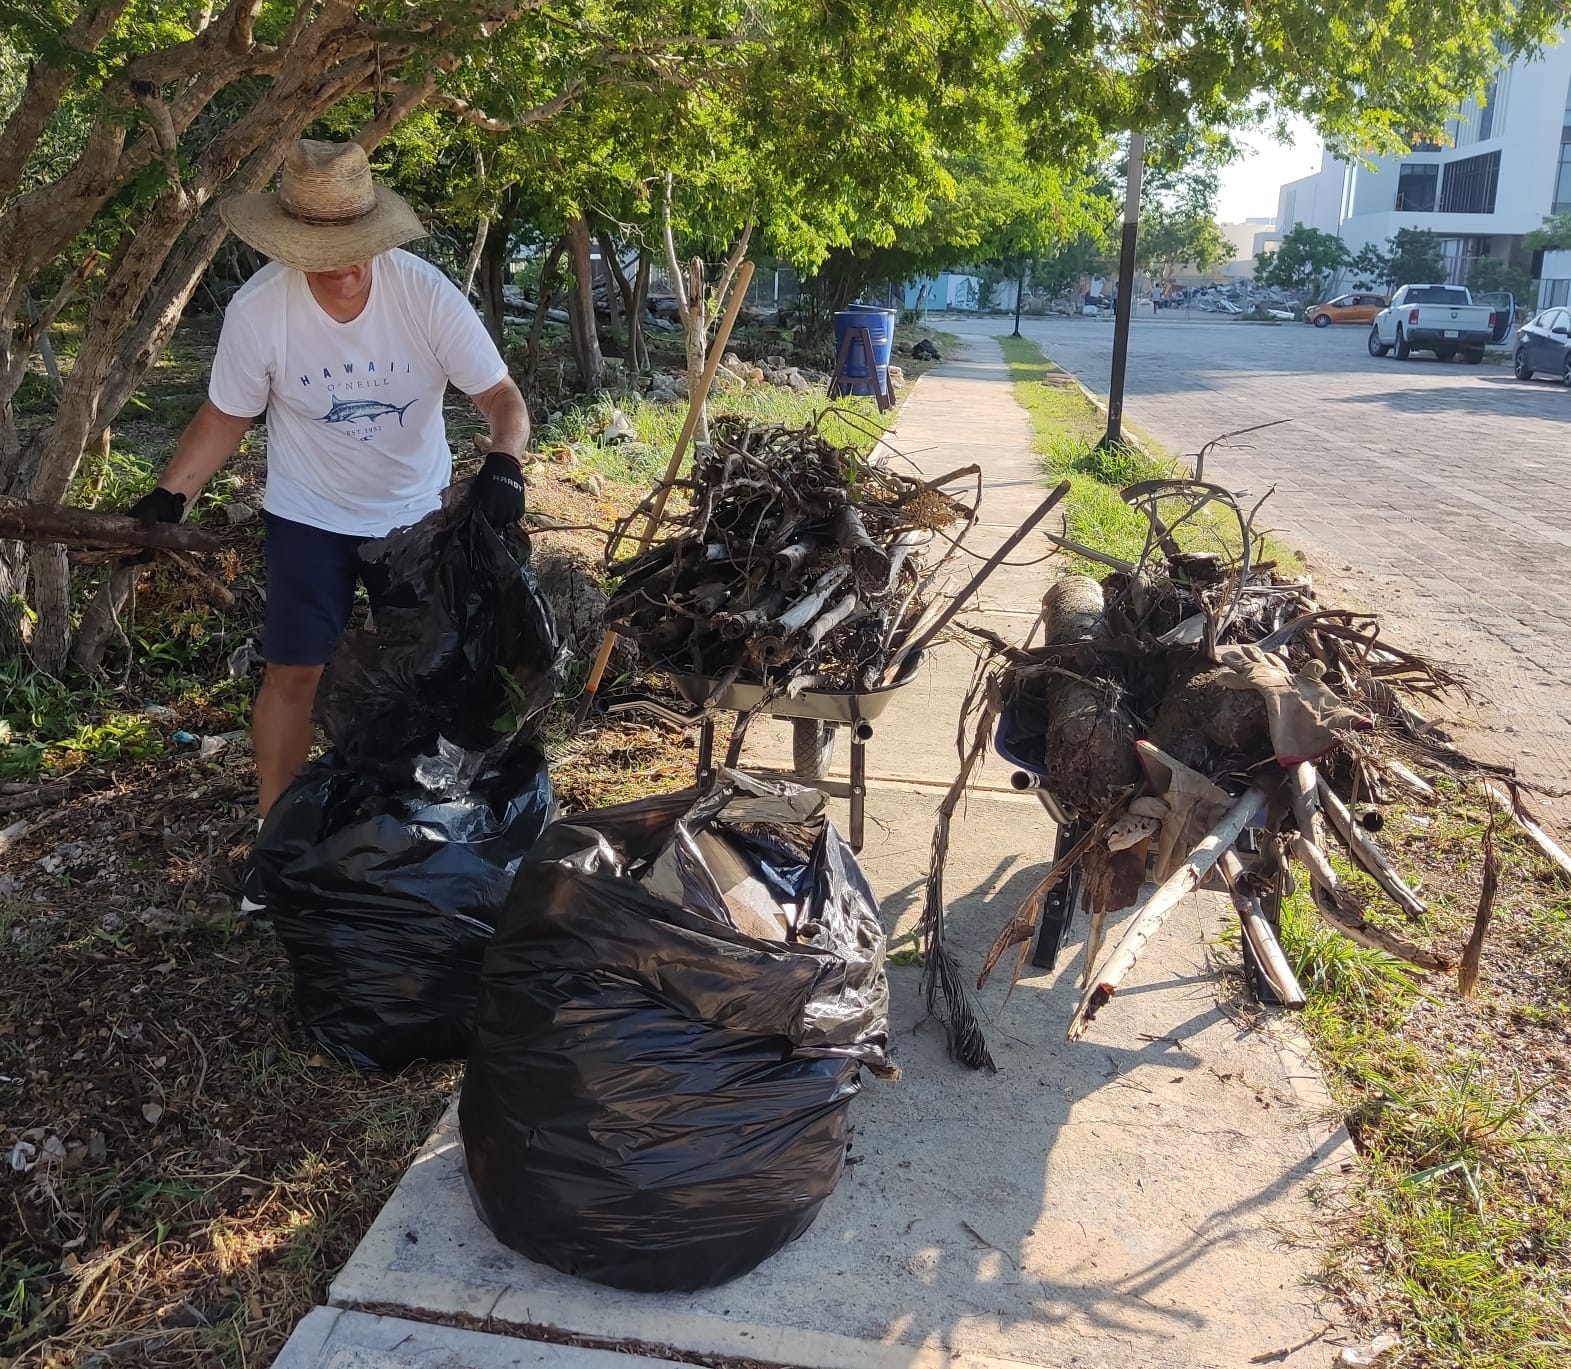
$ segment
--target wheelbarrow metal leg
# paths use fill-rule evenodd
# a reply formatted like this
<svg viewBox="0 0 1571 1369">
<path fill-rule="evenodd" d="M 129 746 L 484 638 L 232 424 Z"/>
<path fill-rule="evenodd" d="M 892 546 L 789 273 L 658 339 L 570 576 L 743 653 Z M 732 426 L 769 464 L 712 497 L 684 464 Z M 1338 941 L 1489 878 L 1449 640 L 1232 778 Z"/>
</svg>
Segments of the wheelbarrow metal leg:
<svg viewBox="0 0 1571 1369">
<path fill-rule="evenodd" d="M 1243 934 L 1241 929 L 1241 937 L 1248 984 L 1258 1002 L 1263 1006 L 1274 1007 L 1283 1007 L 1282 1000 L 1273 983 L 1262 967 L 1247 934 Z M 1281 906 L 1281 894 L 1279 886 L 1261 896 L 1259 901 L 1264 919 L 1280 942 Z"/>
<path fill-rule="evenodd" d="M 1046 895 L 1031 960 L 1034 967 L 1046 970 L 1055 968 L 1058 956 L 1070 938 L 1074 917 L 1083 899 L 1084 883 L 1082 872 L 1076 867 Z M 1070 851 L 1084 836 L 1088 826 L 1082 822 L 1059 825 L 1053 857 L 1054 864 Z"/>
<path fill-rule="evenodd" d="M 714 741 L 714 723 L 712 715 L 706 714 L 700 722 L 699 743 L 697 767 L 697 784 L 701 787 L 708 787 L 714 777 L 713 755 Z"/>
<path fill-rule="evenodd" d="M 866 787 L 865 749 L 867 736 L 871 736 L 871 729 L 865 723 L 852 729 L 850 760 L 850 843 L 854 852 L 861 852 L 864 836 L 864 807 Z"/>
</svg>

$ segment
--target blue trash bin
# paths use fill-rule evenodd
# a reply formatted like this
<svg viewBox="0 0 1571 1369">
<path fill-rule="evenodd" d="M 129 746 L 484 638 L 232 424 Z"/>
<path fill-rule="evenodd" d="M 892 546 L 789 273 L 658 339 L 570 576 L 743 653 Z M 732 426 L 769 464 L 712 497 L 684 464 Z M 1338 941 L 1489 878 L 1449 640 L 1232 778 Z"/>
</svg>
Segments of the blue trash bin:
<svg viewBox="0 0 1571 1369">
<path fill-rule="evenodd" d="M 873 353 L 871 364 L 859 337 L 850 342 L 841 376 L 841 392 L 860 395 L 879 396 L 889 392 L 888 371 L 893 353 L 896 310 L 854 303 L 833 316 L 836 355 L 837 359 L 851 329 L 866 328 L 871 339 Z"/>
</svg>

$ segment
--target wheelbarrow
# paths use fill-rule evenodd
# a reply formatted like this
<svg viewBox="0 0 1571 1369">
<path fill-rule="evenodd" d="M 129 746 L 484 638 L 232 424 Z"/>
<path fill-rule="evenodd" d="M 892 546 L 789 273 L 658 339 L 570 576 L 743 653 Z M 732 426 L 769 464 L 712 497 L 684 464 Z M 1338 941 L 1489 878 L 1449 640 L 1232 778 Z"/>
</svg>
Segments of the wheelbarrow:
<svg viewBox="0 0 1571 1369">
<path fill-rule="evenodd" d="M 873 725 L 897 693 L 913 681 L 921 665 L 924 653 L 916 650 L 906 658 L 892 682 L 860 693 L 808 689 L 795 696 L 779 695 L 765 703 L 765 687 L 758 683 L 734 682 L 715 693 L 719 680 L 703 675 L 673 674 L 669 678 L 689 709 L 643 694 L 620 694 L 597 705 L 606 714 L 647 711 L 682 726 L 697 725 L 700 729 L 696 779 L 701 786 L 712 781 L 716 768 L 713 757 L 715 718 L 720 712 L 746 713 L 762 705 L 766 716 L 792 721 L 794 774 L 808 783 L 824 778 L 837 729 L 846 728 L 850 736 L 850 844 L 856 852 L 863 846 L 866 785 L 865 748 L 874 735 Z"/>
<path fill-rule="evenodd" d="M 1091 822 L 1059 798 L 1052 790 L 1051 776 L 1044 761 L 1035 760 L 1026 754 L 1034 730 L 1019 717 L 1020 701 L 1018 695 L 1002 709 L 993 741 L 995 753 L 1014 768 L 1010 784 L 1018 791 L 1034 793 L 1056 826 L 1057 834 L 1051 863 L 1055 865 L 1090 831 Z M 1069 942 L 1074 918 L 1084 908 L 1085 884 L 1083 872 L 1077 864 L 1066 879 L 1060 880 L 1047 895 L 1030 957 L 1033 966 L 1049 971 L 1055 968 L 1059 954 Z M 1258 1003 L 1280 1005 L 1280 996 L 1257 960 L 1248 936 L 1241 938 L 1247 977 Z M 1261 897 L 1262 912 L 1275 933 L 1280 933 L 1281 892 L 1279 888 Z M 1241 835 L 1240 848 L 1247 849 L 1252 833 L 1249 829 Z M 1201 887 L 1215 887 L 1211 876 Z"/>
</svg>

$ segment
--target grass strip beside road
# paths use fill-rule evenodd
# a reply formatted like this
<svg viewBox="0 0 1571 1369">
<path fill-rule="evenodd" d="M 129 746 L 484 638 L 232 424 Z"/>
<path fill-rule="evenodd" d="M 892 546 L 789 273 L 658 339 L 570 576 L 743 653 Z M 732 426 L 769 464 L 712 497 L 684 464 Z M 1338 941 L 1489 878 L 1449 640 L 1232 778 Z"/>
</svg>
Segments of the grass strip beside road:
<svg viewBox="0 0 1571 1369">
<path fill-rule="evenodd" d="M 1303 889 L 1284 908 L 1283 942 L 1310 1000 L 1300 1020 L 1316 1048 L 1326 1080 L 1362 1159 L 1347 1184 L 1324 1186 L 1325 1282 L 1369 1332 L 1392 1327 L 1404 1342 L 1385 1362 L 1397 1369 L 1556 1369 L 1571 1361 L 1571 1065 L 1565 1048 L 1571 1012 L 1571 898 L 1547 861 L 1509 824 L 1494 834 L 1502 869 L 1495 916 L 1476 994 L 1463 1000 L 1450 977 L 1423 976 L 1391 958 L 1355 945 L 1320 924 Z M 1416 928 L 1391 911 L 1388 925 L 1455 951 L 1469 934 L 1478 896 L 1480 839 L 1490 817 L 1478 793 L 1441 780 L 1439 803 L 1398 802 L 1385 808 L 1382 840 L 1431 908 Z M 1372 910 L 1382 906 L 1372 880 L 1338 861 L 1343 877 Z"/>
<path fill-rule="evenodd" d="M 1119 488 L 1141 480 L 1163 478 L 1179 473 L 1176 463 L 1156 460 L 1134 447 L 1103 451 L 1096 446 L 1105 431 L 1105 417 L 1087 398 L 1071 375 L 1048 360 L 1031 340 L 1005 336 L 998 339 L 1010 370 L 1017 399 L 1030 414 L 1045 475 L 1052 480 L 1067 478 L 1072 486 L 1069 498 L 1062 507 L 1066 537 L 1125 560 L 1138 561 L 1145 545 L 1147 525 L 1143 516 L 1120 499 Z"/>
<path fill-rule="evenodd" d="M 1097 445 L 1106 430 L 1106 416 L 1086 395 L 1073 376 L 1050 361 L 1029 338 L 998 337 L 1014 383 L 1015 397 L 1030 415 L 1046 480 L 1069 479 L 1072 492 L 1062 508 L 1064 537 L 1126 561 L 1138 562 L 1146 548 L 1148 527 L 1144 515 L 1124 502 L 1119 492 L 1127 485 L 1146 480 L 1187 477 L 1187 463 L 1148 444 L 1105 449 Z M 1187 551 L 1216 551 L 1227 557 L 1237 556 L 1241 538 L 1236 520 L 1214 503 L 1177 531 L 1177 540 Z M 1263 549 L 1266 556 L 1291 567 L 1299 562 L 1295 554 L 1266 537 Z M 1100 578 L 1108 568 L 1070 554 L 1072 567 Z"/>
</svg>

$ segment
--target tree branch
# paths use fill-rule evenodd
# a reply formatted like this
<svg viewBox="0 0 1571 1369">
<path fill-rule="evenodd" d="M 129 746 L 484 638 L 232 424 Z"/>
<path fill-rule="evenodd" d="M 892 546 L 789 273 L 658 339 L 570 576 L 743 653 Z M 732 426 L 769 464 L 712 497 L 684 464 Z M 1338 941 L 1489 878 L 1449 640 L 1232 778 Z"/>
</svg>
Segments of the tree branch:
<svg viewBox="0 0 1571 1369">
<path fill-rule="evenodd" d="M 671 221 L 671 212 L 673 189 L 673 175 L 669 172 L 665 176 L 664 196 L 662 210 L 662 232 L 667 268 L 675 293 L 680 317 L 685 329 L 691 324 L 692 312 L 688 299 L 683 270 L 677 255 Z"/>
<path fill-rule="evenodd" d="M 38 542 L 101 546 L 136 546 L 188 551 L 217 552 L 223 546 L 212 534 L 180 524 L 158 523 L 146 526 L 134 518 L 62 505 L 35 503 L 0 497 L 0 536 Z"/>
<path fill-rule="evenodd" d="M 361 145 L 367 153 L 373 151 L 401 120 L 431 97 L 436 89 L 437 75 L 433 73 L 421 81 L 414 83 L 397 82 L 390 100 L 378 110 L 356 133 L 353 140 Z"/>
<path fill-rule="evenodd" d="M 54 322 L 76 291 L 90 276 L 100 260 L 99 254 L 91 249 L 79 267 L 63 283 L 52 300 L 22 332 L 20 340 L 25 350 L 31 349 Z"/>
<path fill-rule="evenodd" d="M 738 271 L 745 257 L 748 244 L 755 225 L 755 219 L 750 215 L 740 236 L 722 271 L 716 290 L 716 310 L 717 316 L 723 306 Z"/>
<path fill-rule="evenodd" d="M 54 66 L 36 60 L 30 68 L 26 82 L 16 105 L 0 131 L 0 202 L 7 201 L 15 191 L 27 162 L 63 95 L 77 75 L 68 68 Z M 102 4 L 81 10 L 62 37 L 65 45 L 83 53 L 93 52 L 118 19 L 130 0 L 107 0 Z"/>
<path fill-rule="evenodd" d="M 124 80 L 134 88 L 140 81 L 160 86 L 212 67 L 231 65 L 236 58 L 248 59 L 254 50 L 254 22 L 263 0 L 232 0 L 217 22 L 211 23 L 197 35 L 183 42 L 131 58 L 124 66 Z M 302 8 L 310 9 L 309 0 L 302 0 Z"/>
<path fill-rule="evenodd" d="M 495 118 L 474 107 L 460 97 L 438 92 L 434 101 L 442 108 L 485 130 L 497 133 L 506 133 L 555 116 L 569 106 L 585 88 L 586 82 L 577 77 L 558 96 L 508 119 Z"/>
</svg>

